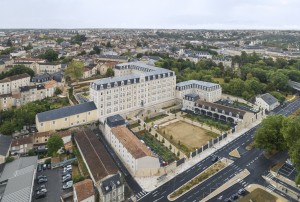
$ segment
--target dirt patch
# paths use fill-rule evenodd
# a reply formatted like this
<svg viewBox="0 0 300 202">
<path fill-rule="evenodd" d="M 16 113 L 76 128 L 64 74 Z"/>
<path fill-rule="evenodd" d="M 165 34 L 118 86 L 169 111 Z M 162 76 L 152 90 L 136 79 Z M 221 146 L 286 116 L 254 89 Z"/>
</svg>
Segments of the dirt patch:
<svg viewBox="0 0 300 202">
<path fill-rule="evenodd" d="M 255 145 L 254 146 L 254 142 L 250 143 L 250 144 L 246 146 L 246 150 L 250 151 L 251 150 L 253 149 Z"/>
<path fill-rule="evenodd" d="M 278 163 L 271 168 L 271 170 L 277 173 L 281 167 L 285 164 L 285 162 L 282 162 Z"/>
<path fill-rule="evenodd" d="M 241 157 L 237 149 L 234 150 L 229 153 L 229 155 L 233 157 L 240 158 Z"/>
<path fill-rule="evenodd" d="M 198 148 L 206 144 L 210 140 L 217 137 L 217 134 L 213 133 L 209 131 L 193 125 L 183 121 L 180 121 L 176 122 L 160 128 L 159 130 L 160 134 L 164 136 L 168 139 L 172 138 L 175 142 L 179 141 L 190 148 Z"/>
<path fill-rule="evenodd" d="M 251 201 L 256 202 L 285 202 L 281 199 L 280 199 L 274 195 L 260 188 L 259 188 L 254 189 L 254 190 L 244 197 L 238 200 L 238 202 L 247 202 Z"/>
</svg>

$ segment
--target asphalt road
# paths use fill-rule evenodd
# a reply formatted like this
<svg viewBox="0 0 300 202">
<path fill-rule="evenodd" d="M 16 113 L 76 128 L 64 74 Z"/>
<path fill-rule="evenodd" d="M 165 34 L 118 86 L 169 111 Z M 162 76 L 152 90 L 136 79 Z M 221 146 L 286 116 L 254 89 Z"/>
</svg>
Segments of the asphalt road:
<svg viewBox="0 0 300 202">
<path fill-rule="evenodd" d="M 212 200 L 216 202 L 218 197 L 223 196 L 223 199 L 228 197 L 237 192 L 238 189 L 252 183 L 256 183 L 265 186 L 269 186 L 261 176 L 266 175 L 271 166 L 282 159 L 287 157 L 287 153 L 279 153 L 270 159 L 266 159 L 263 155 L 263 151 L 259 149 L 255 148 L 249 151 L 244 148 L 252 142 L 255 131 L 259 126 L 256 126 L 223 147 L 219 149 L 212 154 L 217 156 L 230 158 L 235 161 L 232 165 L 224 169 L 176 200 L 182 202 L 198 201 L 203 198 L 242 170 L 246 168 L 252 173 L 242 182 L 229 188 Z M 189 169 L 183 172 L 161 186 L 138 200 L 138 201 L 149 202 L 168 201 L 167 196 L 182 185 L 200 173 L 212 164 L 211 157 L 207 157 Z M 300 107 L 300 99 L 288 104 L 283 108 L 279 108 L 273 111 L 276 114 L 288 115 Z M 242 153 L 242 158 L 237 159 L 228 156 L 229 152 L 237 148 L 241 149 Z M 296 201 L 289 197 L 284 193 L 270 187 L 271 190 L 284 196 L 292 201 Z"/>
</svg>

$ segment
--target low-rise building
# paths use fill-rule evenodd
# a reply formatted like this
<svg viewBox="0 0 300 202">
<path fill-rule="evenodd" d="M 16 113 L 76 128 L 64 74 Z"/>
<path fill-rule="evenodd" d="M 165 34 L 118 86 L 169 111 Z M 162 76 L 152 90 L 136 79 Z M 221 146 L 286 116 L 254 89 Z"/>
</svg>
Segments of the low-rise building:
<svg viewBox="0 0 300 202">
<path fill-rule="evenodd" d="M 118 62 L 128 62 L 129 58 L 126 56 L 109 55 L 99 55 L 96 60 L 98 62 L 96 63 L 101 62 L 105 62 L 109 61 Z"/>
<path fill-rule="evenodd" d="M 265 94 L 263 94 L 256 97 L 256 99 L 255 104 L 259 106 L 262 109 L 264 109 L 268 111 L 271 111 L 280 105 L 279 101 L 273 96 L 271 94 L 267 93 Z"/>
<path fill-rule="evenodd" d="M 10 151 L 12 155 L 21 154 L 25 154 L 29 152 L 29 150 L 33 149 L 33 136 L 24 136 L 26 137 L 16 138 L 18 139 L 13 139 L 11 146 L 11 147 Z"/>
<path fill-rule="evenodd" d="M 89 129 L 85 129 L 77 132 L 74 136 L 75 142 L 86 166 L 94 185 L 99 193 L 100 202 L 104 202 L 111 201 L 119 202 L 124 201 L 124 184 L 121 178 L 121 174 L 113 161 L 110 157 L 104 146 L 98 139 L 95 133 Z"/>
<path fill-rule="evenodd" d="M 89 179 L 86 179 L 82 181 L 74 184 L 73 197 L 74 202 L 95 202 L 95 193 L 93 183 L 93 181 Z"/>
<path fill-rule="evenodd" d="M 111 146 L 122 160 L 130 172 L 135 176 L 151 176 L 157 174 L 160 167 L 160 163 L 158 157 L 153 154 L 152 151 L 147 148 L 125 125 L 125 120 L 119 115 L 115 115 L 107 118 L 106 123 L 105 137 Z"/>
<path fill-rule="evenodd" d="M 34 191 L 33 190 L 34 180 L 36 175 L 37 161 L 37 156 L 30 157 L 23 157 L 19 159 L 16 159 L 12 162 L 6 164 L 0 178 L 0 184 L 4 185 L 5 187 L 4 193 L 2 197 L 1 202 L 31 202 Z"/>
<path fill-rule="evenodd" d="M 97 109 L 94 103 L 95 102 L 87 102 L 85 103 L 61 108 L 52 110 L 46 112 L 38 113 L 36 116 L 36 126 L 38 131 L 41 132 L 49 131 L 54 130 L 59 130 L 73 127 L 90 123 L 97 121 Z"/>
<path fill-rule="evenodd" d="M 14 103 L 15 99 L 13 97 L 12 93 L 8 93 L 10 94 L 4 94 L 0 95 L 0 110 L 7 110 L 11 108 L 13 105 L 14 107 Z"/>
</svg>

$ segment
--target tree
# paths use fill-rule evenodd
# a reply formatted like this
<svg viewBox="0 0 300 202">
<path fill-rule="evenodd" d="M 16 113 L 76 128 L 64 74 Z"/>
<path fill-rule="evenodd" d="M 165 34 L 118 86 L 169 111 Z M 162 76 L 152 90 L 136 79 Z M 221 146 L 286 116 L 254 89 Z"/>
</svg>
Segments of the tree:
<svg viewBox="0 0 300 202">
<path fill-rule="evenodd" d="M 270 84 L 269 85 L 271 89 L 280 90 L 285 91 L 287 89 L 288 85 L 288 78 L 287 76 L 280 72 L 278 73 L 279 72 L 275 72 L 271 74 L 269 80 L 270 80 Z"/>
<path fill-rule="evenodd" d="M 139 40 L 137 43 L 137 47 L 141 47 L 142 45 L 142 44 Z"/>
<path fill-rule="evenodd" d="M 33 70 L 29 68 L 24 66 L 25 65 L 14 65 L 13 68 L 6 72 L 0 75 L 0 79 L 2 79 L 6 77 L 17 75 L 25 73 L 29 74 L 32 78 L 35 74 Z"/>
<path fill-rule="evenodd" d="M 9 156 L 5 158 L 5 162 L 7 163 L 11 162 L 15 160 L 14 157 Z"/>
<path fill-rule="evenodd" d="M 234 95 L 241 96 L 244 90 L 244 81 L 238 78 L 237 78 L 230 80 L 230 82 L 228 84 L 229 92 Z"/>
<path fill-rule="evenodd" d="M 28 44 L 28 45 L 24 47 L 24 50 L 28 51 L 29 50 L 33 49 L 33 47 L 31 43 Z"/>
<path fill-rule="evenodd" d="M 60 148 L 64 146 L 64 145 L 63 141 L 61 137 L 57 135 L 52 135 L 49 139 L 47 144 L 48 150 L 48 155 L 53 156 L 55 155 Z"/>
<path fill-rule="evenodd" d="M 143 57 L 143 53 L 138 53 L 136 57 L 138 58 L 142 58 Z"/>
<path fill-rule="evenodd" d="M 57 95 L 61 94 L 62 92 L 63 91 L 59 88 L 56 88 L 54 94 Z"/>
<path fill-rule="evenodd" d="M 43 58 L 48 60 L 50 62 L 57 61 L 58 59 L 58 53 L 52 49 L 48 49 L 42 56 Z"/>
<path fill-rule="evenodd" d="M 80 61 L 77 61 L 73 60 L 68 66 L 65 71 L 66 76 L 69 76 L 72 80 L 76 80 L 77 81 L 82 77 L 84 70 L 84 63 Z"/>
<path fill-rule="evenodd" d="M 113 77 L 114 75 L 114 70 L 112 68 L 108 68 L 106 73 L 106 77 Z"/>
<path fill-rule="evenodd" d="M 264 149 L 268 152 L 277 151 L 282 151 L 286 149 L 287 147 L 284 137 L 281 131 L 281 130 L 283 123 L 284 117 L 281 115 L 269 115 L 271 116 L 267 116 L 267 118 L 262 121 L 261 125 L 257 130 L 255 134 L 254 140 L 256 147 Z"/>
<path fill-rule="evenodd" d="M 94 46 L 93 49 L 94 50 L 96 54 L 100 54 L 101 50 L 99 46 Z"/>
<path fill-rule="evenodd" d="M 86 37 L 85 35 L 80 35 L 77 33 L 76 35 L 71 38 L 71 43 L 74 44 L 82 45 L 82 42 L 85 42 L 87 38 Z"/>
<path fill-rule="evenodd" d="M 6 47 L 7 46 L 11 47 L 13 45 L 11 39 L 8 39 L 6 43 Z"/>
<path fill-rule="evenodd" d="M 36 154 L 35 155 L 35 150 L 34 149 L 30 149 L 28 152 L 28 155 L 31 156 L 35 156 Z"/>
<path fill-rule="evenodd" d="M 107 49 L 108 48 L 111 48 L 112 46 L 110 41 L 109 40 L 106 44 Z"/>
<path fill-rule="evenodd" d="M 15 129 L 15 125 L 13 121 L 12 120 L 9 120 L 5 121 L 1 124 L 0 129 L 0 133 L 4 134 L 5 135 L 12 135 L 14 132 L 16 128 Z"/>
</svg>

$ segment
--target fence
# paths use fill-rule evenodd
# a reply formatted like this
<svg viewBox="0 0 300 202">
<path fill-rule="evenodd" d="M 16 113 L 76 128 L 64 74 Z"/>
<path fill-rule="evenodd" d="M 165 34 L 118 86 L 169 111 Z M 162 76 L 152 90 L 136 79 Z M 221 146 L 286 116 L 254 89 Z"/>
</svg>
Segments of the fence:
<svg viewBox="0 0 300 202">
<path fill-rule="evenodd" d="M 53 168 L 51 169 L 59 167 L 65 165 L 63 164 L 71 163 L 76 160 L 77 160 L 76 156 L 75 158 L 70 159 L 60 162 L 53 164 L 51 164 L 51 168 Z"/>
</svg>

